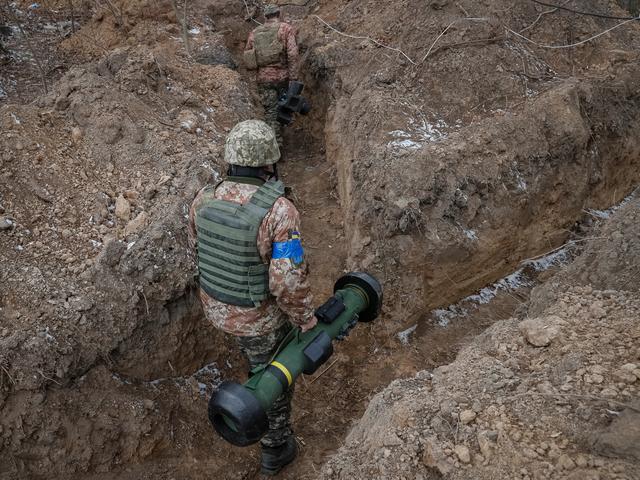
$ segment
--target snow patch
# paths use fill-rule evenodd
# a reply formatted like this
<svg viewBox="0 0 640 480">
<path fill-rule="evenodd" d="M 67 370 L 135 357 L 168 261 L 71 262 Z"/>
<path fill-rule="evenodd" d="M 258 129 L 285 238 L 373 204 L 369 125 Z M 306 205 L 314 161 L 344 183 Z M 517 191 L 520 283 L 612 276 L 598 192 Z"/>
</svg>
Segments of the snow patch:
<svg viewBox="0 0 640 480">
<path fill-rule="evenodd" d="M 388 147 L 397 148 L 409 150 L 416 150 L 422 148 L 422 144 L 407 139 L 405 140 L 395 140 L 388 143 Z"/>
<path fill-rule="evenodd" d="M 568 246 L 566 246 L 546 256 L 524 262 L 520 268 L 511 274 L 488 286 L 481 289 L 478 293 L 471 295 L 452 305 L 444 309 L 435 309 L 430 313 L 439 326 L 445 327 L 453 320 L 457 318 L 463 318 L 469 315 L 470 311 L 480 305 L 486 305 L 500 293 L 514 291 L 520 288 L 527 287 L 531 287 L 535 285 L 535 281 L 524 272 L 527 266 L 537 272 L 543 271 L 555 266 L 561 265 L 567 263 L 570 259 L 570 255 Z"/>
<path fill-rule="evenodd" d="M 398 333 L 397 332 L 397 336 L 400 341 L 403 345 L 408 345 L 409 343 L 409 338 L 413 332 L 417 329 L 417 324 L 415 324 L 407 329 Z"/>
<path fill-rule="evenodd" d="M 407 126 L 403 129 L 392 130 L 387 134 L 394 138 L 386 145 L 392 149 L 416 150 L 423 147 L 426 143 L 435 142 L 447 138 L 447 134 L 445 130 L 448 126 L 444 120 L 431 115 L 432 119 L 427 119 L 427 116 L 421 111 L 417 111 L 415 106 L 406 102 L 401 102 L 401 106 L 410 112 L 412 109 L 414 113 L 403 113 L 407 118 Z"/>
<path fill-rule="evenodd" d="M 468 239 L 476 241 L 478 240 L 477 232 L 476 234 L 475 230 L 469 229 L 464 229 L 463 227 L 463 232 Z"/>
<path fill-rule="evenodd" d="M 614 213 L 621 208 L 627 204 L 637 195 L 640 190 L 640 187 L 639 187 L 626 197 L 619 203 L 605 210 L 597 210 L 589 209 L 585 211 L 595 217 L 601 219 L 607 219 Z"/>
</svg>

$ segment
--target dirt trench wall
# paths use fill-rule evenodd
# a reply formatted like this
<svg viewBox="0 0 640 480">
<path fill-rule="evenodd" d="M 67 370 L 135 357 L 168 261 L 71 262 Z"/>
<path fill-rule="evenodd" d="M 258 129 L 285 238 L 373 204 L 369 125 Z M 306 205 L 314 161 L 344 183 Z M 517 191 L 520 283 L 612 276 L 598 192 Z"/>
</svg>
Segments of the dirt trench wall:
<svg viewBox="0 0 640 480">
<path fill-rule="evenodd" d="M 640 202 L 636 199 L 616 214 L 598 236 L 606 236 L 610 232 L 621 232 L 628 246 L 616 241 L 605 244 L 596 239 L 589 243 L 588 252 L 541 289 L 554 288 L 554 295 L 538 298 L 526 318 L 513 318 L 497 322 L 462 349 L 454 362 L 429 372 L 419 372 L 415 377 L 396 381 L 372 399 L 363 417 L 350 433 L 341 449 L 324 466 L 318 478 L 333 479 L 404 478 L 478 480 L 501 478 L 560 479 L 637 478 L 640 474 L 640 415 L 636 409 L 640 381 L 640 351 L 636 342 L 640 332 L 637 316 L 640 306 L 636 285 L 618 291 L 617 275 L 627 277 L 637 275 L 640 251 L 634 236 L 640 213 Z M 575 278 L 598 278 L 598 287 L 575 285 Z M 588 261 L 594 248 L 602 254 L 599 262 Z M 623 254 L 627 260 L 623 265 L 615 259 Z"/>
<path fill-rule="evenodd" d="M 406 152 L 396 155 L 378 141 L 366 121 L 354 122 L 354 115 L 347 111 L 338 113 L 328 132 L 329 148 L 338 165 L 341 197 L 348 220 L 352 264 L 381 271 L 384 279 L 401 298 L 417 298 L 416 310 L 445 305 L 514 270 L 520 261 L 556 247 L 566 239 L 570 228 L 582 215 L 585 207 L 604 207 L 619 201 L 637 185 L 639 180 L 640 145 L 635 141 L 635 133 L 640 125 L 640 99 L 630 87 L 637 81 L 638 72 L 632 71 L 622 75 L 621 87 L 573 81 L 544 94 L 520 113 L 491 118 L 465 128 L 438 143 L 426 145 L 418 153 Z M 356 96 L 354 104 L 361 105 L 368 100 Z M 346 138 L 344 132 L 354 132 Z"/>
<path fill-rule="evenodd" d="M 519 3 L 517 8 L 500 1 L 477 4 L 432 3 L 429 8 L 417 8 L 409 1 L 385 5 L 363 2 L 342 7 L 329 3 L 318 14 L 339 31 L 372 38 L 402 49 L 415 64 L 402 55 L 363 39 L 344 38 L 311 15 L 304 23 L 303 38 L 308 47 L 305 66 L 310 85 L 323 85 L 323 103 L 327 105 L 325 140 L 327 157 L 337 168 L 338 186 L 349 244 L 348 268 L 368 269 L 379 275 L 387 287 L 388 303 L 396 318 L 404 319 L 453 302 L 515 270 L 522 260 L 550 250 L 565 242 L 570 229 L 588 207 L 602 208 L 618 202 L 638 184 L 640 151 L 634 136 L 640 121 L 640 101 L 635 89 L 640 73 L 634 63 L 632 30 L 619 29 L 612 37 L 570 53 L 538 49 L 505 35 L 504 25 L 526 29 L 538 14 L 528 1 Z M 558 43 L 558 33 L 574 27 L 583 34 L 603 27 L 599 20 L 550 15 L 526 33 L 544 43 Z M 447 32 L 424 64 L 418 61 L 428 50 L 423 38 L 437 38 L 446 28 Z M 461 21 L 460 8 L 482 17 L 482 22 Z M 611 2 L 611 12 L 620 13 Z"/>
<path fill-rule="evenodd" d="M 46 94 L 25 105 L 0 106 L 0 211 L 4 227 L 0 233 L 0 416 L 0 478 L 11 478 L 88 471 L 107 471 L 122 463 L 139 462 L 160 451 L 192 447 L 194 437 L 211 438 L 206 420 L 183 430 L 178 418 L 201 418 L 204 398 L 215 384 L 213 370 L 197 373 L 205 364 L 230 359 L 223 337 L 203 319 L 196 295 L 195 265 L 187 244 L 187 208 L 198 190 L 220 170 L 223 139 L 234 123 L 254 116 L 249 90 L 238 73 L 216 57 L 206 66 L 184 58 L 175 45 L 176 26 L 157 16 L 151 19 L 128 12 L 128 28 L 138 31 L 140 44 L 130 48 L 119 36 L 126 35 L 109 15 L 97 16 L 63 47 L 81 58 L 98 58 L 74 67 Z M 230 56 L 217 34 L 207 30 L 193 40 L 194 52 L 204 45 Z M 89 34 L 100 40 L 105 33 L 113 36 L 114 51 L 94 51 L 95 43 L 81 40 Z M 154 35 L 144 40 L 144 29 L 153 29 Z"/>
<path fill-rule="evenodd" d="M 622 286 L 620 279 L 637 278 L 640 255 L 637 227 L 640 216 L 640 200 L 636 197 L 614 214 L 594 235 L 604 240 L 594 240 L 577 260 L 537 289 L 527 315 L 497 322 L 461 350 L 455 361 L 429 372 L 419 372 L 415 377 L 395 381 L 372 399 L 363 417 L 349 434 L 343 447 L 327 462 L 318 478 L 329 479 L 407 478 L 438 479 L 549 478 L 558 479 L 637 478 L 640 473 L 638 390 L 640 386 L 640 362 L 637 281 Z"/>
</svg>

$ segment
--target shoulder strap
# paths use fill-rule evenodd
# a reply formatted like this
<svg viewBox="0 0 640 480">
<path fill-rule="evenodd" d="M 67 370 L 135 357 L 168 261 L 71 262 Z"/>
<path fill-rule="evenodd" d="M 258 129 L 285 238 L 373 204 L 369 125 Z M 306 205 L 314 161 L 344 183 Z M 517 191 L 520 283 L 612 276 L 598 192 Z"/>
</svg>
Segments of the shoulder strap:
<svg viewBox="0 0 640 480">
<path fill-rule="evenodd" d="M 268 212 L 279 198 L 284 195 L 284 185 L 281 181 L 269 180 L 260 187 L 252 196 L 249 202 L 241 207 L 236 214 L 240 217 L 250 221 L 261 223 Z"/>
</svg>

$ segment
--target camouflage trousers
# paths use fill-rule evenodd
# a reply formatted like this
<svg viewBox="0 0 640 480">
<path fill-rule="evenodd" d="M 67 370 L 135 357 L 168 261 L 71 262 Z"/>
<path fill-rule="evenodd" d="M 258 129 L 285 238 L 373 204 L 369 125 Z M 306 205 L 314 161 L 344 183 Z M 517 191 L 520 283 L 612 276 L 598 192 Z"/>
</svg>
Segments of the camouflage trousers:
<svg viewBox="0 0 640 480">
<path fill-rule="evenodd" d="M 258 90 L 261 102 L 264 109 L 265 122 L 273 128 L 279 145 L 281 149 L 283 144 L 282 133 L 282 125 L 277 120 L 278 113 L 277 110 L 277 104 L 280 97 L 286 90 L 289 82 L 274 83 L 276 84 L 266 83 L 262 83 L 258 84 Z"/>
<path fill-rule="evenodd" d="M 235 337 L 241 350 L 248 359 L 251 369 L 264 364 L 270 360 L 284 338 L 292 328 L 288 322 L 276 330 L 265 335 L 255 336 Z M 284 444 L 292 434 L 290 419 L 291 411 L 291 401 L 295 390 L 293 385 L 275 401 L 272 407 L 267 413 L 269 424 L 269 431 L 261 440 L 261 444 L 266 447 L 277 447 Z"/>
</svg>

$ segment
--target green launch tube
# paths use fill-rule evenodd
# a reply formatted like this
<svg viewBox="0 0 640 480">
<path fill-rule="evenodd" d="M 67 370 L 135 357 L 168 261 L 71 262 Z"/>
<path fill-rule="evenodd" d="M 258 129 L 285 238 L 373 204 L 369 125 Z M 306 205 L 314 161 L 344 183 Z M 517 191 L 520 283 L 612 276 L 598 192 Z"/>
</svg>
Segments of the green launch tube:
<svg viewBox="0 0 640 480">
<path fill-rule="evenodd" d="M 295 383 L 296 379 L 302 374 L 313 374 L 333 353 L 332 340 L 347 334 L 348 330 L 358 321 L 368 322 L 373 320 L 379 315 L 382 303 L 382 289 L 378 281 L 370 275 L 360 272 L 352 272 L 341 277 L 334 286 L 334 295 L 315 311 L 318 324 L 312 329 L 304 333 L 295 327 L 284 340 L 272 360 L 265 365 L 253 370 L 250 379 L 242 385 L 232 382 L 223 382 L 219 388 L 210 399 L 208 411 L 209 418 L 215 429 L 226 441 L 238 446 L 245 446 L 257 442 L 268 431 L 268 421 L 266 413 L 278 397 Z"/>
</svg>

